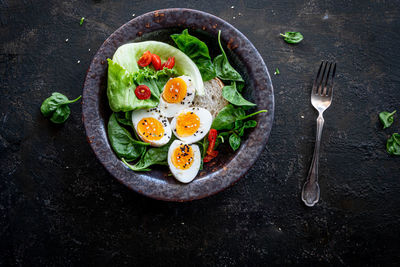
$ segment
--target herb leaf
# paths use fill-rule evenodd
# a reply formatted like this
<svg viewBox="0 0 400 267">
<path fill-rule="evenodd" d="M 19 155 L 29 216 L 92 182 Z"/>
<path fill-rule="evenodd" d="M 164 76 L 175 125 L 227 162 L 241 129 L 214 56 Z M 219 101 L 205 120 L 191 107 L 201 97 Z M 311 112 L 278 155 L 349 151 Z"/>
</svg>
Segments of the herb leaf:
<svg viewBox="0 0 400 267">
<path fill-rule="evenodd" d="M 68 106 L 67 105 L 71 103 L 73 103 L 77 101 L 82 97 L 80 96 L 73 100 L 69 100 L 66 96 L 60 93 L 56 92 L 54 92 L 51 96 L 46 99 L 45 99 L 40 108 L 42 113 L 45 117 L 50 117 L 50 120 L 54 123 L 61 123 L 65 122 L 68 118 L 70 114 L 70 110 Z"/>
<path fill-rule="evenodd" d="M 213 79 L 216 75 L 216 71 L 212 63 L 208 48 L 206 44 L 195 37 L 189 34 L 187 28 L 180 34 L 172 34 L 171 37 L 179 49 L 183 52 L 190 58 L 192 59 L 199 69 L 202 77 L 203 81 L 207 81 Z"/>
<path fill-rule="evenodd" d="M 387 140 L 386 149 L 387 147 L 387 152 L 391 155 L 395 155 L 400 156 L 400 134 L 396 133 L 393 133 L 391 137 Z"/>
<path fill-rule="evenodd" d="M 304 38 L 302 34 L 299 32 L 285 32 L 285 34 L 280 34 L 284 39 L 287 43 L 292 44 L 300 43 L 303 39 Z"/>
<path fill-rule="evenodd" d="M 393 122 L 394 121 L 393 116 L 396 112 L 396 110 L 395 110 L 391 113 L 384 111 L 379 113 L 379 118 L 383 125 L 384 125 L 383 129 L 387 128 L 391 126 Z"/>
<path fill-rule="evenodd" d="M 85 18 L 83 16 L 80 20 L 80 24 L 79 22 L 80 25 L 81 27 L 83 23 Z"/>
<path fill-rule="evenodd" d="M 134 171 L 150 171 L 149 166 L 157 164 L 158 165 L 168 165 L 167 158 L 168 156 L 169 144 L 168 144 L 161 147 L 154 148 L 150 148 L 147 152 L 145 152 L 141 158 L 137 163 L 133 165 L 126 162 L 125 158 L 122 158 L 122 160 L 127 166 L 129 168 Z"/>
<path fill-rule="evenodd" d="M 231 85 L 225 86 L 223 87 L 222 92 L 222 96 L 229 102 L 237 106 L 244 106 L 248 107 L 255 106 L 257 105 L 253 103 L 248 101 L 245 99 L 243 97 L 238 91 L 236 87 L 236 82 L 231 82 Z"/>
<path fill-rule="evenodd" d="M 274 74 L 277 75 L 281 74 L 280 73 L 279 69 L 277 67 Z"/>
<path fill-rule="evenodd" d="M 232 149 L 235 151 L 239 148 L 241 143 L 241 138 L 236 134 L 234 133 L 230 135 L 229 139 L 229 143 Z"/>
<path fill-rule="evenodd" d="M 145 152 L 146 148 L 149 144 L 133 139 L 131 135 L 128 130 L 119 125 L 118 121 L 117 121 L 115 113 L 113 113 L 110 118 L 108 124 L 108 137 L 110 141 L 112 148 L 119 158 L 124 158 L 130 161 L 134 160 L 138 158 Z"/>
<path fill-rule="evenodd" d="M 222 31 L 219 31 L 218 36 L 218 41 L 222 54 L 215 57 L 213 62 L 216 72 L 217 77 L 218 77 L 223 80 L 238 81 L 242 82 L 244 81 L 240 74 L 231 66 L 229 62 L 225 52 L 222 46 L 220 38 L 221 32 Z"/>
</svg>

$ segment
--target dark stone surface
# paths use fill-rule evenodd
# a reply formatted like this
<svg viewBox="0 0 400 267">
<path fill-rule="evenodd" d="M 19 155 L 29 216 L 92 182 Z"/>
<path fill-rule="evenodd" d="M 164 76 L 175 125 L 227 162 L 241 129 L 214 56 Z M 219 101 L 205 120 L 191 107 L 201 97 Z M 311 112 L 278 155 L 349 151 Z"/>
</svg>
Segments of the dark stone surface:
<svg viewBox="0 0 400 267">
<path fill-rule="evenodd" d="M 398 265 L 400 261 L 400 159 L 389 156 L 385 151 L 386 138 L 393 132 L 400 132 L 399 115 L 391 128 L 382 131 L 377 115 L 380 110 L 400 109 L 400 72 L 398 51 L 400 18 L 399 1 L 187 1 L 117 1 L 55 1 L 1 0 L 0 5 L 0 81 L 1 87 L 0 110 L 0 265 L 70 266 L 75 265 L 251 265 L 272 264 Z M 72 115 L 63 126 L 53 125 L 41 116 L 39 109 L 41 102 L 54 91 L 64 92 L 71 98 L 81 94 L 85 73 L 96 50 L 113 31 L 136 15 L 166 7 L 185 7 L 198 9 L 214 14 L 231 23 L 247 36 L 259 51 L 270 69 L 279 68 L 281 75 L 272 77 L 276 96 L 275 123 L 266 149 L 247 175 L 234 186 L 212 197 L 188 203 L 168 203 L 149 199 L 131 191 L 111 177 L 96 159 L 85 138 L 79 104 L 71 105 Z M 321 201 L 315 208 L 305 208 L 300 199 L 300 191 L 308 170 L 313 149 L 316 113 L 309 103 L 309 93 L 312 79 L 321 59 L 336 60 L 339 66 L 333 105 L 326 111 L 320 165 Z M 306 39 L 297 46 L 286 45 L 277 34 L 286 30 L 300 30 Z M 86 16 L 85 24 L 80 28 L 79 18 Z"/>
</svg>

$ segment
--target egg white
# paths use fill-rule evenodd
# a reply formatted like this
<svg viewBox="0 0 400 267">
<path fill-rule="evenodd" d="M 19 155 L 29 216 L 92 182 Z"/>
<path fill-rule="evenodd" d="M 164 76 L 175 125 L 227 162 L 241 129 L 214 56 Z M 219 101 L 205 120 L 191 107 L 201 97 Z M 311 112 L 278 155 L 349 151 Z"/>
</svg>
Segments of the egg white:
<svg viewBox="0 0 400 267">
<path fill-rule="evenodd" d="M 198 146 L 194 144 L 188 144 L 178 140 L 174 140 L 176 141 L 173 141 L 169 148 L 168 155 L 168 164 L 171 172 L 175 178 L 179 181 L 183 183 L 188 183 L 192 181 L 197 175 L 200 168 L 201 160 L 201 155 L 200 150 Z M 194 155 L 193 158 L 193 162 L 189 168 L 184 170 L 183 170 L 176 168 L 172 162 L 173 151 L 181 145 L 186 145 L 184 144 L 190 145 L 193 150 Z"/>
<path fill-rule="evenodd" d="M 182 110 L 174 116 L 174 117 L 171 122 L 171 127 L 175 136 L 184 142 L 189 143 L 194 143 L 204 138 L 204 137 L 209 131 L 211 127 L 212 121 L 212 117 L 211 113 L 207 110 L 203 108 L 195 107 L 191 107 Z M 200 120 L 200 126 L 197 131 L 197 132 L 190 136 L 185 137 L 179 136 L 176 130 L 176 124 L 178 116 L 182 113 L 186 113 L 187 112 L 192 112 L 198 116 Z"/>
<path fill-rule="evenodd" d="M 176 113 L 183 109 L 192 105 L 195 95 L 196 90 L 193 82 L 189 76 L 187 76 L 183 75 L 176 78 L 181 78 L 186 83 L 187 87 L 187 92 L 183 100 L 179 103 L 169 103 L 164 100 L 162 95 L 164 91 L 166 85 L 164 85 L 162 94 L 161 93 L 159 107 L 162 112 L 169 118 L 173 117 Z"/>
<path fill-rule="evenodd" d="M 132 112 L 132 122 L 134 127 L 133 127 L 139 137 L 142 141 L 150 143 L 151 145 L 155 147 L 159 147 L 164 145 L 168 143 L 172 136 L 170 124 L 166 116 L 157 108 L 153 108 L 151 109 L 145 110 L 143 109 Z M 164 131 L 164 135 L 161 139 L 157 140 L 149 141 L 144 139 L 138 132 L 138 124 L 140 120 L 147 117 L 151 117 L 157 120 L 163 125 Z"/>
</svg>

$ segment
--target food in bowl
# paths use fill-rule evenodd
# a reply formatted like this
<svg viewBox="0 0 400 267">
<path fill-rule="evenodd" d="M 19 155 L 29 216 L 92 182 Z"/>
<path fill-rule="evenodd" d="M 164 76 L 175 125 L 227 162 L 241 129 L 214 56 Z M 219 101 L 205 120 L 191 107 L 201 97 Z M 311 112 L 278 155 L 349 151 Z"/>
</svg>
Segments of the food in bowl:
<svg viewBox="0 0 400 267">
<path fill-rule="evenodd" d="M 233 151 L 238 149 L 246 129 L 256 127 L 257 122 L 249 118 L 267 110 L 261 110 L 248 114 L 248 110 L 255 107 L 255 104 L 245 99 L 241 92 L 250 88 L 244 88 L 244 79 L 230 64 L 221 43 L 219 31 L 218 40 L 221 54 L 211 60 L 207 45 L 196 37 L 191 35 L 186 28 L 182 33 L 170 35 L 178 48 L 159 41 L 147 41 L 122 45 L 117 50 L 112 59 L 108 59 L 108 79 L 107 94 L 110 107 L 113 112 L 108 123 L 108 137 L 115 154 L 133 171 L 149 171 L 152 165 L 167 165 L 175 178 L 184 184 L 193 181 L 203 166 L 218 156 L 218 146 L 228 142 Z"/>
</svg>

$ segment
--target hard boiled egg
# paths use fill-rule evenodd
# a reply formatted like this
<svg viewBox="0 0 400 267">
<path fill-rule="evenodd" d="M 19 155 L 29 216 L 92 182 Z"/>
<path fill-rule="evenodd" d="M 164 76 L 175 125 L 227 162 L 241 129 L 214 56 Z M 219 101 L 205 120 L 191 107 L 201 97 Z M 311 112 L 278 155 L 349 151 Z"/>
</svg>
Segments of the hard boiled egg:
<svg viewBox="0 0 400 267">
<path fill-rule="evenodd" d="M 203 108 L 195 107 L 190 107 L 192 108 L 187 108 L 177 113 L 171 122 L 171 127 L 173 130 L 175 136 L 181 140 L 187 143 L 193 143 L 198 141 L 202 139 L 207 134 L 210 129 L 212 122 L 212 117 L 211 113 L 207 110 Z"/>
<path fill-rule="evenodd" d="M 183 109 L 192 105 L 195 95 L 195 88 L 190 77 L 188 76 L 180 76 L 178 77 L 169 79 L 163 89 L 160 99 L 159 107 L 162 112 L 169 118 L 174 116 L 178 112 Z"/>
<path fill-rule="evenodd" d="M 158 147 L 167 144 L 171 137 L 171 128 L 168 120 L 166 116 L 157 108 L 154 108 L 146 110 L 139 110 L 132 112 L 132 121 L 134 129 L 141 140 L 145 142 L 149 143 L 153 146 Z"/>
<path fill-rule="evenodd" d="M 192 181 L 196 176 L 199 170 L 201 161 L 201 156 L 200 151 L 198 146 L 194 144 L 189 144 L 178 140 L 174 140 L 170 146 L 168 153 L 168 164 L 171 171 L 175 178 L 179 181 L 183 183 L 188 183 Z"/>
</svg>

